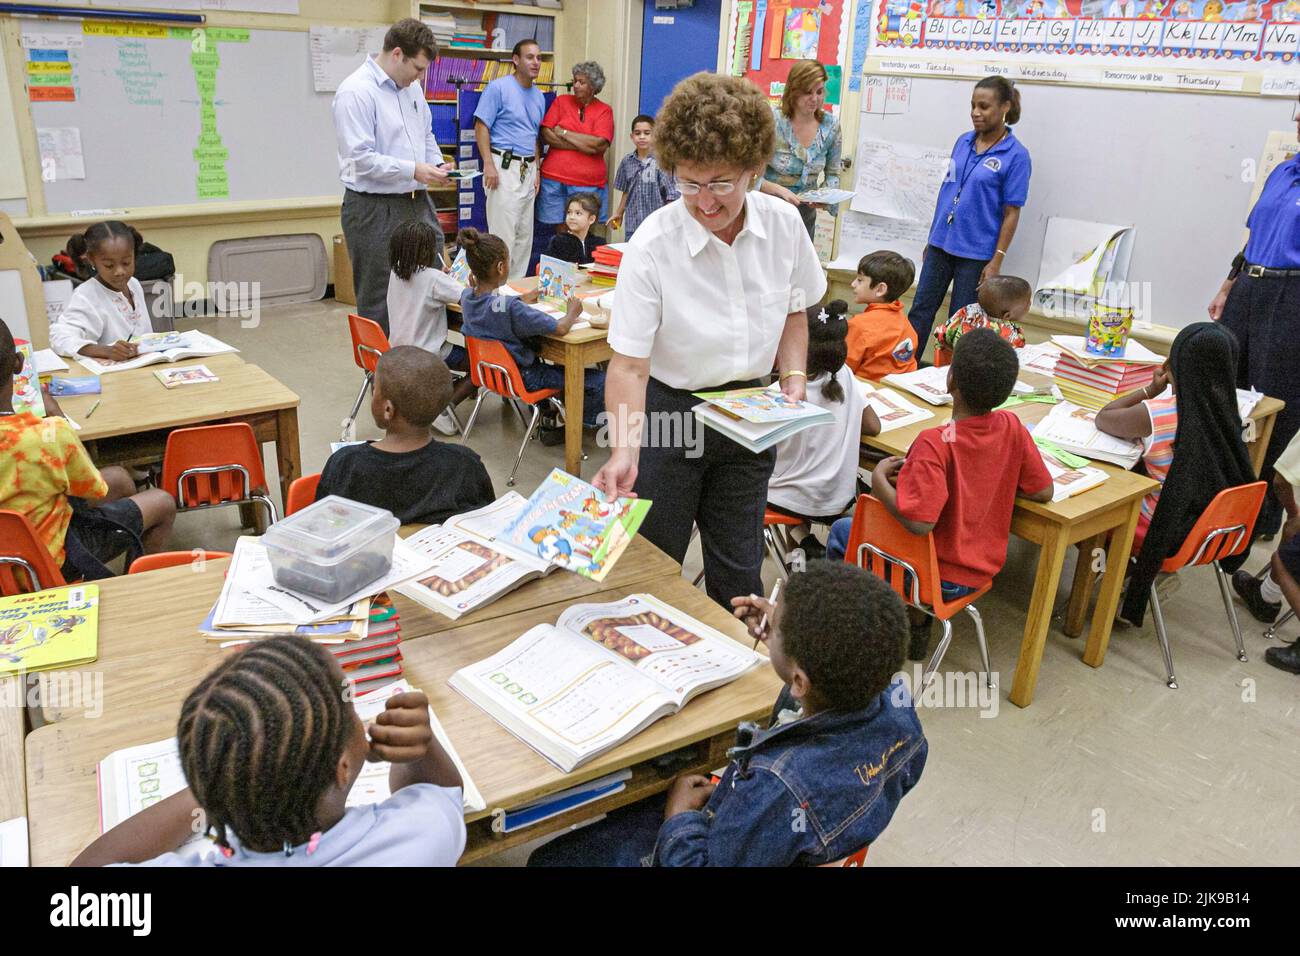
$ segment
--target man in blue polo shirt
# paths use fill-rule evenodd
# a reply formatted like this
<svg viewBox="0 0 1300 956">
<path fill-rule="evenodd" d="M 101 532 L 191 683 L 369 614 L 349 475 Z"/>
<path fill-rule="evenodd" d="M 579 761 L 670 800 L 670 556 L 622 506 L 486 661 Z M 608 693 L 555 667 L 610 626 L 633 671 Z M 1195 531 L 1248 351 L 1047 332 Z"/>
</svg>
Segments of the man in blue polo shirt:
<svg viewBox="0 0 1300 956">
<path fill-rule="evenodd" d="M 519 278 L 525 274 L 531 251 L 533 235 L 533 205 L 538 186 L 539 130 L 546 109 L 544 95 L 533 85 L 541 69 L 540 47 L 535 40 L 522 40 L 512 50 L 513 74 L 493 81 L 487 85 L 474 112 L 476 141 L 484 164 L 483 184 L 485 189 L 488 230 L 506 243 L 510 253 L 509 278 Z"/>
</svg>

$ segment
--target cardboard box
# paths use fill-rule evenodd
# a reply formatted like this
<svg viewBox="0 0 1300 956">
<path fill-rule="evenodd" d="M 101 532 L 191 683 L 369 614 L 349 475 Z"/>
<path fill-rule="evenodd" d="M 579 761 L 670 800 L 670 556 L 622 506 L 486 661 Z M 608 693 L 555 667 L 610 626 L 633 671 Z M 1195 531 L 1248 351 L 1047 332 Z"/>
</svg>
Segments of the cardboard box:
<svg viewBox="0 0 1300 956">
<path fill-rule="evenodd" d="M 340 234 L 333 237 L 333 261 L 335 300 L 343 304 L 355 305 L 356 301 L 351 262 L 344 236 Z"/>
</svg>

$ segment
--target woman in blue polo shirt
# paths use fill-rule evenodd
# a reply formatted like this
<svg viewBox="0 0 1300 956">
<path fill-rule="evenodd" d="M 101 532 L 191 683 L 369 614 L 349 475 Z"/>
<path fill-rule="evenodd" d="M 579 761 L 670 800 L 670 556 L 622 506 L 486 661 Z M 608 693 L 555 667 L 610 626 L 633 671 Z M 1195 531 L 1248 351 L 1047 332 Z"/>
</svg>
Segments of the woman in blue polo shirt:
<svg viewBox="0 0 1300 956">
<path fill-rule="evenodd" d="M 1029 153 L 1009 127 L 1018 122 L 1021 111 L 1019 92 L 1010 81 L 998 75 L 977 82 L 971 98 L 972 132 L 961 135 L 954 146 L 948 174 L 940 190 L 920 276 L 909 317 L 923 350 L 937 311 L 951 283 L 950 316 L 977 298 L 976 290 L 986 277 L 997 275 L 1016 231 L 1021 208 L 1027 199 L 1031 168 Z"/>
<path fill-rule="evenodd" d="M 1240 344 L 1237 377 L 1239 387 L 1253 387 L 1287 404 L 1276 420 L 1260 477 L 1271 484 L 1256 527 L 1259 534 L 1272 536 L 1279 526 L 1283 512 L 1271 489 L 1274 462 L 1300 429 L 1300 374 L 1296 370 L 1294 342 L 1300 335 L 1300 155 L 1274 168 L 1248 218 L 1249 242 L 1234 260 L 1231 271 L 1208 308 L 1211 319 L 1222 321 L 1236 336 Z M 1292 113 L 1300 135 L 1300 101 Z"/>
</svg>

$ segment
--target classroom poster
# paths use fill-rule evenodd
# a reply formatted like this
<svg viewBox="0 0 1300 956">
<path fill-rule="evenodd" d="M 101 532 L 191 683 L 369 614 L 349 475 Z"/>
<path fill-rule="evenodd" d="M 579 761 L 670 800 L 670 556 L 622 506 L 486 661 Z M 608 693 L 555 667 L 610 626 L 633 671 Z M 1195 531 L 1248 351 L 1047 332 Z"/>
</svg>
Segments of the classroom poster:
<svg viewBox="0 0 1300 956">
<path fill-rule="evenodd" d="M 1041 76 L 1019 74 L 1024 78 L 1071 80 L 1068 70 L 1074 65 L 1182 66 L 1203 71 L 1225 70 L 1288 74 L 1279 87 L 1264 86 L 1264 92 L 1280 93 L 1297 86 L 1294 64 L 1300 52 L 1300 0 L 876 0 L 872 52 L 880 56 L 908 55 L 928 58 L 933 72 L 943 72 L 942 62 L 989 58 L 1000 64 L 1032 61 L 1063 66 L 1060 75 L 1048 68 Z M 1240 85 L 1216 83 L 1212 77 L 1198 76 L 1167 84 L 1215 90 L 1242 90 Z M 1127 78 L 1141 85 L 1144 78 L 1137 74 Z"/>
<path fill-rule="evenodd" d="M 775 102 L 780 99 L 790 67 L 799 60 L 814 59 L 826 66 L 849 67 L 847 46 L 852 17 L 845 11 L 846 0 L 740 0 L 731 7 L 727 61 L 732 75 L 747 77 Z M 828 98 L 827 109 L 834 114 L 837 105 Z M 861 0 L 869 7 L 872 0 Z"/>
</svg>

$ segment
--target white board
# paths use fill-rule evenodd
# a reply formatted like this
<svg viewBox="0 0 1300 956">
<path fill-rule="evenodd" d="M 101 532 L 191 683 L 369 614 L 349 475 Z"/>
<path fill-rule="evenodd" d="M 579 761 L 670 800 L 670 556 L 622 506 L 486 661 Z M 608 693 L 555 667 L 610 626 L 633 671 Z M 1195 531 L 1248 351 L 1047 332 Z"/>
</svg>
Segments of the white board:
<svg viewBox="0 0 1300 956">
<path fill-rule="evenodd" d="M 201 99 L 188 38 L 82 35 L 81 23 L 37 21 L 23 23 L 23 34 L 49 43 L 61 36 L 76 36 L 84 42 L 69 49 L 77 101 L 31 103 L 35 127 L 79 127 L 86 178 L 44 183 L 49 213 L 245 200 L 284 199 L 342 193 L 330 106 L 332 94 L 315 92 L 307 32 L 251 29 L 246 42 L 216 42 L 218 61 L 212 98 L 228 184 L 228 196 L 200 199 L 198 185 Z"/>
<path fill-rule="evenodd" d="M 1130 281 L 1145 282 L 1153 323 L 1179 327 L 1207 318 L 1206 309 L 1238 251 L 1259 157 L 1270 130 L 1286 129 L 1294 103 L 1282 99 L 1172 92 L 1152 92 L 1020 83 L 1024 114 L 1015 131 L 1032 156 L 1033 175 L 1018 231 L 1002 272 L 1023 277 L 1036 287 L 1047 220 L 1051 216 L 1134 225 L 1138 231 L 1129 272 Z M 909 111 L 903 115 L 861 115 L 859 136 L 951 149 L 957 137 L 970 129 L 969 102 L 973 81 L 913 77 Z M 856 258 L 872 249 L 856 249 L 842 226 L 837 263 Z"/>
</svg>

